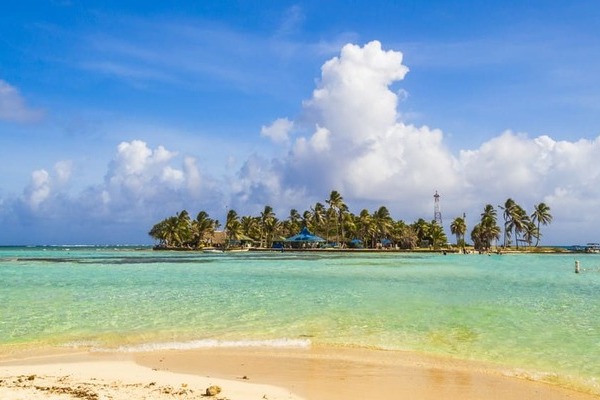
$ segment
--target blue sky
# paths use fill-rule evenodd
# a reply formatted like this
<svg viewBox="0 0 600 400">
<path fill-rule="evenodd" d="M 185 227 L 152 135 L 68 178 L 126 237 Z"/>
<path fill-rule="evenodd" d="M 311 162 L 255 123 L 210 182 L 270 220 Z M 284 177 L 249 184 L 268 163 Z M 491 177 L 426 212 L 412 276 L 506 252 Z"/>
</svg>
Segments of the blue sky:
<svg viewBox="0 0 600 400">
<path fill-rule="evenodd" d="M 465 212 L 472 227 L 486 203 L 501 204 L 510 196 L 530 212 L 542 200 L 551 207 L 555 222 L 543 231 L 543 244 L 597 242 L 600 219 L 600 56 L 599 7 L 595 1 L 472 2 L 468 1 L 275 1 L 161 2 L 53 0 L 3 5 L 0 14 L 0 175 L 0 244 L 149 243 L 148 228 L 155 222 L 184 208 L 194 215 L 202 208 L 221 221 L 228 207 L 253 216 L 269 203 L 283 220 L 292 206 L 303 211 L 338 189 L 353 212 L 386 205 L 397 219 L 432 218 L 434 190 L 441 192 L 444 223 Z"/>
</svg>

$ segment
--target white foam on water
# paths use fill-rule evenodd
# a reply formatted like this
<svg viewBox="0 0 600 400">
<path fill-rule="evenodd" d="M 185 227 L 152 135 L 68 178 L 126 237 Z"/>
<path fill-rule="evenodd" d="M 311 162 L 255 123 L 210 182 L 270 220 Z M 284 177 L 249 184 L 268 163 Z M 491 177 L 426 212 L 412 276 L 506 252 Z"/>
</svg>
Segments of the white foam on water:
<svg viewBox="0 0 600 400">
<path fill-rule="evenodd" d="M 311 341 L 307 339 L 301 339 L 279 338 L 281 339 L 259 340 L 245 340 L 233 341 L 210 339 L 206 339 L 183 342 L 169 342 L 147 343 L 134 345 L 120 346 L 115 349 L 101 348 L 94 349 L 94 351 L 114 351 L 126 353 L 147 352 L 165 350 L 184 350 L 199 349 L 222 348 L 255 348 L 259 347 L 268 348 L 309 348 L 311 345 Z"/>
</svg>

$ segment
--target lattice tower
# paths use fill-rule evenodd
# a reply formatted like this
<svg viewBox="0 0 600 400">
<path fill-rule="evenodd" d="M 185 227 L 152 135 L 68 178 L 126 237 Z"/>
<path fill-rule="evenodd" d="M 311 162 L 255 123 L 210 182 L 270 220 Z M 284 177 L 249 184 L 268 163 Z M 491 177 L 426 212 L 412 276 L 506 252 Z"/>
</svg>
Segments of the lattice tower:
<svg viewBox="0 0 600 400">
<path fill-rule="evenodd" d="M 436 191 L 434 195 L 434 221 L 440 226 L 442 226 L 442 216 L 440 206 L 440 196 L 437 191 Z"/>
</svg>

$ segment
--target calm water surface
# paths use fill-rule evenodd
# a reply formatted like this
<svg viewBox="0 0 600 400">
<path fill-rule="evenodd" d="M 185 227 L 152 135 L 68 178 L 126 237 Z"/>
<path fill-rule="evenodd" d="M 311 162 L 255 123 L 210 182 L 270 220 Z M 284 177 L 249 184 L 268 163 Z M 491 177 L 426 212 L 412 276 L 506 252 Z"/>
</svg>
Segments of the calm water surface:
<svg viewBox="0 0 600 400">
<path fill-rule="evenodd" d="M 154 252 L 148 249 L 50 247 L 46 248 L 0 248 L 0 351 L 18 346 L 82 346 L 123 351 L 148 349 L 248 345 L 275 346 L 306 346 L 317 345 L 364 346 L 395 350 L 412 350 L 490 362 L 581 379 L 594 386 L 600 373 L 600 255 L 454 255 L 420 254 L 242 253 L 220 254 Z M 580 260 L 584 273 L 574 274 L 574 260 Z"/>
</svg>

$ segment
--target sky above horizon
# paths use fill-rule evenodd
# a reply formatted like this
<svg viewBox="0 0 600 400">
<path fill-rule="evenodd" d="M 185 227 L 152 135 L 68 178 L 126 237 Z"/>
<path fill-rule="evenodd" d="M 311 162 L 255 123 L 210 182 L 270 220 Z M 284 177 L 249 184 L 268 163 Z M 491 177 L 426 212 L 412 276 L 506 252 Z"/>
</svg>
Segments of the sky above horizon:
<svg viewBox="0 0 600 400">
<path fill-rule="evenodd" d="M 469 233 L 486 204 L 501 205 L 510 197 L 531 213 L 535 204 L 547 203 L 555 220 L 542 230 L 542 244 L 579 244 L 600 241 L 600 30 L 600 7 L 596 1 L 427 1 L 144 1 L 101 1 L 54 0 L 21 2 L 2 6 L 0 25 L 0 245 L 39 244 L 152 244 L 147 232 L 154 223 L 185 208 L 194 217 L 201 209 L 223 222 L 228 208 L 242 215 L 258 215 L 265 205 L 272 205 L 280 219 L 286 219 L 291 208 L 305 211 L 337 189 L 353 213 L 386 205 L 394 218 L 410 223 L 420 218 L 433 220 L 433 193 L 439 191 L 445 229 L 450 239 L 450 220 L 466 214 Z"/>
</svg>

